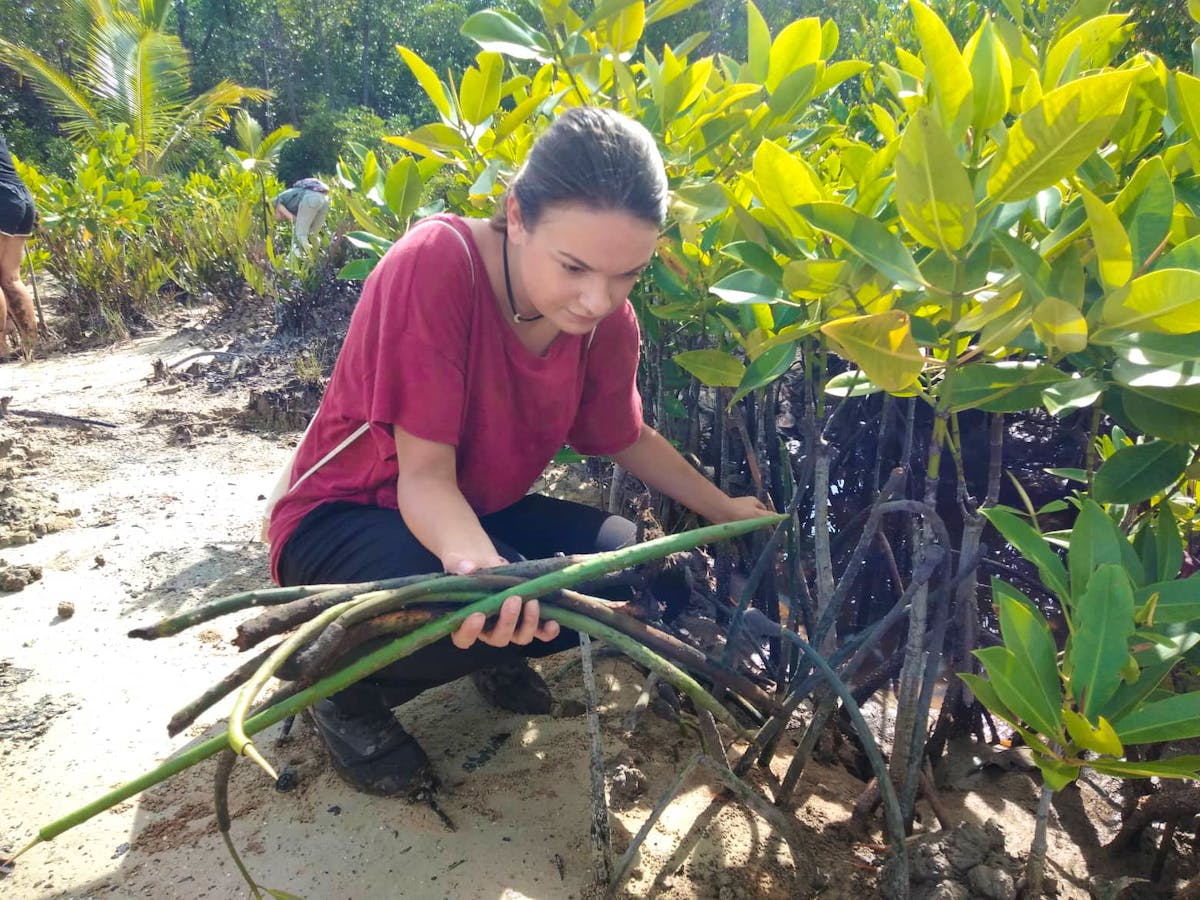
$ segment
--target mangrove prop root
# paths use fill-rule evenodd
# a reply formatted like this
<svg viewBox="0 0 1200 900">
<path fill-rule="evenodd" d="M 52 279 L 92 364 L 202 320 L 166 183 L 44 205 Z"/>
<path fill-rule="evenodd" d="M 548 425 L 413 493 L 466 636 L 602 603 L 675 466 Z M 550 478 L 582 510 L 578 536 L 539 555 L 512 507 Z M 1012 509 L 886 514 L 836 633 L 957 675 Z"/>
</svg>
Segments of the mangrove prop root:
<svg viewBox="0 0 1200 900">
<path fill-rule="evenodd" d="M 352 605 L 354 601 L 347 601 L 327 610 L 310 622 L 303 626 L 276 647 L 256 673 L 244 685 L 229 715 L 228 734 L 230 747 L 238 754 L 250 757 L 268 774 L 273 782 L 278 781 L 278 775 L 270 765 L 255 748 L 245 729 L 245 719 L 250 707 L 263 687 L 288 657 L 316 635 Z"/>
<path fill-rule="evenodd" d="M 658 674 L 665 680 L 690 697 L 697 707 L 709 710 L 713 715 L 740 735 L 749 738 L 731 713 L 689 675 L 677 666 L 649 650 L 627 635 L 578 613 L 545 604 L 541 610 L 542 618 L 558 621 L 562 625 L 602 640 Z"/>
<path fill-rule="evenodd" d="M 405 635 L 445 613 L 445 608 L 411 608 L 385 613 L 347 629 L 342 627 L 339 622 L 333 622 L 311 646 L 284 665 L 294 663 L 295 672 L 284 673 L 283 667 L 277 674 L 281 677 L 293 676 L 311 683 L 336 659 L 367 642 L 380 637 Z M 336 640 L 318 651 L 318 647 L 331 633 Z"/>
<path fill-rule="evenodd" d="M 227 614 L 261 605 L 271 605 L 290 602 L 316 594 L 320 594 L 353 586 L 328 584 L 254 590 L 220 598 L 194 610 L 164 619 L 152 625 L 136 628 L 128 632 L 128 637 L 149 640 L 175 635 L 189 628 Z"/>
<path fill-rule="evenodd" d="M 764 714 L 778 714 L 781 710 L 780 703 L 748 678 L 725 668 L 707 657 L 703 652 L 690 645 L 623 612 L 612 604 L 568 590 L 564 590 L 553 601 L 556 605 L 588 616 L 628 635 L 656 652 L 677 662 L 682 666 L 742 696 Z"/>
<path fill-rule="evenodd" d="M 367 654 L 315 684 L 270 706 L 245 721 L 245 734 L 254 734 L 335 693 L 397 660 L 448 635 L 475 611 L 492 615 L 512 590 L 490 596 L 444 616 Z M 525 583 L 515 592 L 526 598 L 538 597 L 555 590 L 671 553 L 743 534 L 778 523 L 780 516 L 767 516 L 702 528 L 660 538 L 613 552 L 601 554 Z M 119 803 L 229 747 L 229 732 L 223 731 L 171 758 L 162 764 L 41 828 L 34 839 L 22 849 L 21 854 L 41 842 L 48 841 Z"/>
<path fill-rule="evenodd" d="M 167 727 L 168 735 L 174 737 L 192 724 L 204 712 L 240 686 L 257 671 L 276 648 L 272 646 L 240 665 L 194 700 L 179 709 L 171 718 Z"/>
<path fill-rule="evenodd" d="M 234 645 L 241 650 L 247 650 L 268 638 L 286 631 L 301 623 L 311 619 L 331 606 L 349 599 L 378 591 L 400 590 L 411 586 L 464 578 L 443 573 L 432 573 L 363 583 L 325 586 L 330 590 L 308 592 L 288 600 L 239 625 Z M 487 570 L 488 575 L 508 576 L 520 581 L 539 577 L 588 560 L 590 555 L 574 555 L 519 562 Z M 217 600 L 214 605 L 224 602 Z"/>
</svg>

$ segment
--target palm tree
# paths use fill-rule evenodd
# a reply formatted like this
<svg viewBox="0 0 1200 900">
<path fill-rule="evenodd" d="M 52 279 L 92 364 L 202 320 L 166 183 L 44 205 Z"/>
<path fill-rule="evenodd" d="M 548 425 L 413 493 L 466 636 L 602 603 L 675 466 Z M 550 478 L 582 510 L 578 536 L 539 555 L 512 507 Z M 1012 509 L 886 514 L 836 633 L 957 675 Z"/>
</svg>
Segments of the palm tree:
<svg viewBox="0 0 1200 900">
<path fill-rule="evenodd" d="M 283 146 L 291 140 L 299 136 L 300 132 L 290 124 L 281 125 L 264 138 L 262 125 L 245 110 L 240 110 L 235 118 L 233 131 L 237 146 L 226 147 L 226 154 L 245 171 L 255 173 L 258 178 L 263 202 L 265 233 L 270 235 L 270 214 L 265 182 L 266 175 L 274 172 Z"/>
<path fill-rule="evenodd" d="M 68 0 L 75 5 L 81 27 L 75 36 L 83 61 L 71 75 L 34 51 L 0 37 L 0 62 L 31 81 L 35 91 L 53 108 L 66 135 L 79 141 L 123 123 L 138 143 L 138 166 L 144 173 L 157 173 L 170 164 L 172 156 L 204 133 L 226 126 L 231 109 L 243 101 L 263 101 L 271 92 L 223 81 L 192 99 L 189 56 L 177 37 L 164 29 L 171 0 Z"/>
</svg>

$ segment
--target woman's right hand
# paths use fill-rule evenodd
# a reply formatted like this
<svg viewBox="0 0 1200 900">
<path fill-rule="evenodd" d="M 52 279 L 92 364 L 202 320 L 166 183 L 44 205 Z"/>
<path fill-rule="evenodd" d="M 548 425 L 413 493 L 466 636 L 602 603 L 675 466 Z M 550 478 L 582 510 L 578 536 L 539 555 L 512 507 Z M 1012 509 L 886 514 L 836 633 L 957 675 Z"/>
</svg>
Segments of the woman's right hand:
<svg viewBox="0 0 1200 900">
<path fill-rule="evenodd" d="M 481 612 L 471 614 L 451 635 L 452 643 L 461 650 L 472 646 L 477 640 L 494 647 L 503 647 L 510 644 L 527 645 L 535 640 L 551 641 L 560 634 L 559 624 L 554 621 L 541 622 L 539 605 L 536 599 L 523 602 L 521 597 L 513 595 L 504 600 L 491 627 L 487 629 L 487 617 Z"/>
</svg>

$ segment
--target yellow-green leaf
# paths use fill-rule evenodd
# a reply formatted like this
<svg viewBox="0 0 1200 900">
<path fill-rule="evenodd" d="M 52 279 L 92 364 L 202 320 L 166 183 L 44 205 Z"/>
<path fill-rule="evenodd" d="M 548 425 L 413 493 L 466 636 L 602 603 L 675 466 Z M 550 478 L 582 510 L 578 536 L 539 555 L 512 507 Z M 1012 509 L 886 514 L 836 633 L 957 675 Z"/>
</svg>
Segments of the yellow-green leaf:
<svg viewBox="0 0 1200 900">
<path fill-rule="evenodd" d="M 1107 65 L 1126 41 L 1132 27 L 1124 25 L 1129 14 L 1110 14 L 1090 18 L 1055 41 L 1047 52 L 1043 78 L 1043 84 L 1048 87 L 1056 87 L 1073 57 L 1075 66 L 1082 70 L 1096 69 Z"/>
<path fill-rule="evenodd" d="M 1063 715 L 1068 734 L 1074 743 L 1080 748 L 1109 756 L 1120 757 L 1124 755 L 1124 749 L 1118 736 L 1110 723 L 1102 717 L 1098 717 L 1098 723 L 1094 728 L 1085 716 L 1068 708 L 1063 708 Z"/>
<path fill-rule="evenodd" d="M 759 84 L 765 83 L 767 77 L 771 44 L 771 37 L 767 23 L 755 4 L 747 1 L 747 15 L 748 61 L 741 74 L 741 80 Z"/>
<path fill-rule="evenodd" d="M 432 68 L 422 60 L 418 54 L 401 45 L 396 45 L 396 49 L 416 79 L 418 83 L 429 97 L 440 114 L 447 119 L 451 119 L 451 110 L 445 89 Z"/>
<path fill-rule="evenodd" d="M 1102 307 L 1101 317 L 1104 327 L 1096 332 L 1095 340 L 1113 340 L 1134 331 L 1148 331 L 1172 334 L 1181 334 L 1200 331 L 1200 271 L 1181 269 L 1162 269 L 1150 272 L 1135 279 L 1124 289 L 1109 296 Z"/>
<path fill-rule="evenodd" d="M 974 113 L 972 121 L 977 133 L 983 133 L 1002 120 L 1010 107 L 1013 83 L 1012 62 L 1007 50 L 997 35 L 992 19 L 988 17 L 968 42 L 964 50 L 964 56 L 972 76 L 972 92 Z"/>
<path fill-rule="evenodd" d="M 834 344 L 839 354 L 859 366 L 871 382 L 888 391 L 900 391 L 911 386 L 922 371 L 924 359 L 913 339 L 908 314 L 900 310 L 891 310 L 877 315 L 842 318 L 823 325 L 821 330 Z"/>
<path fill-rule="evenodd" d="M 479 125 L 495 112 L 500 100 L 500 91 L 503 73 L 503 57 L 498 53 L 484 51 L 478 54 L 479 67 L 469 67 L 462 77 L 459 93 L 459 101 L 464 121 L 471 126 Z"/>
<path fill-rule="evenodd" d="M 1115 211 L 1085 188 L 1081 192 L 1093 238 L 1101 281 L 1107 289 L 1111 290 L 1125 285 L 1133 275 L 1133 259 L 1130 239 Z"/>
<path fill-rule="evenodd" d="M 923 279 L 911 253 L 898 237 L 883 224 L 848 207 L 833 202 L 821 202 L 801 205 L 797 210 L 813 227 L 826 232 L 841 240 L 851 251 L 903 289 L 916 291 L 921 285 Z"/>
<path fill-rule="evenodd" d="M 910 0 L 931 91 L 943 122 L 953 138 L 958 139 L 964 134 L 974 112 L 972 97 L 972 75 L 949 30 L 936 13 L 919 0 Z"/>
<path fill-rule="evenodd" d="M 783 29 L 773 42 L 769 54 L 767 75 L 764 83 L 768 91 L 773 92 L 787 76 L 807 65 L 811 65 L 819 60 L 822 43 L 821 21 L 814 17 L 793 21 Z"/>
<path fill-rule="evenodd" d="M 671 357 L 676 364 L 696 377 L 705 385 L 715 387 L 738 387 L 741 383 L 746 370 L 743 363 L 732 355 L 716 350 L 707 350 L 685 351 Z"/>
<path fill-rule="evenodd" d="M 1032 316 L 1032 324 L 1039 339 L 1050 348 L 1066 353 L 1080 352 L 1087 346 L 1088 330 L 1086 321 L 1078 309 L 1068 302 L 1060 299 L 1051 297 L 1045 299 L 1034 308 Z"/>
<path fill-rule="evenodd" d="M 817 202 L 823 199 L 818 178 L 804 161 L 772 141 L 764 140 L 755 151 L 753 159 L 753 173 L 756 188 L 755 192 L 766 208 L 776 215 L 792 230 L 800 220 L 794 208 L 800 204 Z"/>
<path fill-rule="evenodd" d="M 1122 70 L 1086 77 L 1057 88 L 1043 95 L 1040 102 L 1019 118 L 1008 132 L 988 184 L 988 195 L 998 203 L 1027 199 L 1071 174 L 1104 143 L 1123 110 L 1128 92 L 1137 74 L 1134 70 Z"/>
<path fill-rule="evenodd" d="M 597 30 L 601 38 L 618 54 L 628 54 L 635 48 L 643 33 L 646 23 L 646 8 L 643 0 L 634 0 L 614 15 L 599 24 Z"/>
<path fill-rule="evenodd" d="M 942 125 L 927 106 L 915 112 L 904 132 L 896 161 L 896 203 L 900 217 L 912 235 L 923 244 L 951 255 L 965 245 L 974 231 L 976 224 L 974 193 L 967 173 Z"/>
</svg>

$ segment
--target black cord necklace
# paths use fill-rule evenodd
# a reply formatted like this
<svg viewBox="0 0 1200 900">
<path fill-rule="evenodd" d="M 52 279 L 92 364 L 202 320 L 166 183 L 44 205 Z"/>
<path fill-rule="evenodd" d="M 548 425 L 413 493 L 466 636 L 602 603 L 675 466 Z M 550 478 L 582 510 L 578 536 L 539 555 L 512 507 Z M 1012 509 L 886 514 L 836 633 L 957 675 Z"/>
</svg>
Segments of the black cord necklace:
<svg viewBox="0 0 1200 900">
<path fill-rule="evenodd" d="M 503 234 L 502 249 L 506 293 L 512 316 L 512 321 L 517 324 L 531 322 L 544 318 L 543 313 L 531 316 L 522 316 L 517 310 L 511 284 L 508 256 L 507 252 L 508 240 L 507 232 Z"/>
</svg>

